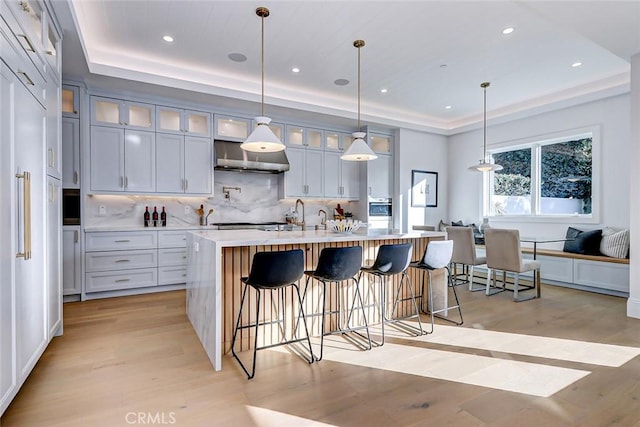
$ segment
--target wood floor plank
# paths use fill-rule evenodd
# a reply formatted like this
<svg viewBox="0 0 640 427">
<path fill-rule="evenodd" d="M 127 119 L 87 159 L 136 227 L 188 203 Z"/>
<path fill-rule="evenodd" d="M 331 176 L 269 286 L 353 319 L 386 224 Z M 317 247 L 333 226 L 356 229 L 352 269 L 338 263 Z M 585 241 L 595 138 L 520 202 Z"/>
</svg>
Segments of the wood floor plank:
<svg viewBox="0 0 640 427">
<path fill-rule="evenodd" d="M 0 421 L 1 427 L 26 426 L 129 426 L 133 417 L 161 416 L 179 426 L 301 425 L 305 422 L 341 426 L 515 426 L 575 426 L 640 425 L 640 356 L 618 367 L 612 367 L 510 353 L 387 337 L 391 344 L 590 371 L 588 375 L 546 398 L 485 387 L 325 360 L 310 366 L 297 356 L 285 351 L 259 351 L 256 377 L 249 382 L 232 358 L 225 356 L 221 373 L 213 370 L 186 316 L 184 291 L 69 303 L 64 306 L 65 334 L 53 340 L 22 389 Z M 458 287 L 465 321 L 461 327 L 636 347 L 640 347 L 640 320 L 626 318 L 626 299 L 544 285 L 542 299 L 515 304 L 509 292 L 490 297 Z M 422 362 L 414 353 L 412 363 Z"/>
</svg>

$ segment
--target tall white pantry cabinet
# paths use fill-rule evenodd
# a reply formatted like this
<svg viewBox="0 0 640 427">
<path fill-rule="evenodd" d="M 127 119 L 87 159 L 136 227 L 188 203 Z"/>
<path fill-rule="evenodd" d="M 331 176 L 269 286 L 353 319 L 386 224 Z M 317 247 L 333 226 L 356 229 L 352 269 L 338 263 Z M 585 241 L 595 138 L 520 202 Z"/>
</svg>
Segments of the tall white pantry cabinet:
<svg viewBox="0 0 640 427">
<path fill-rule="evenodd" d="M 60 59 L 61 52 L 59 27 L 46 3 L 39 0 L 0 0 L 0 7 L 0 416 L 6 410 L 53 337 L 62 331 L 61 268 L 60 139 Z"/>
</svg>

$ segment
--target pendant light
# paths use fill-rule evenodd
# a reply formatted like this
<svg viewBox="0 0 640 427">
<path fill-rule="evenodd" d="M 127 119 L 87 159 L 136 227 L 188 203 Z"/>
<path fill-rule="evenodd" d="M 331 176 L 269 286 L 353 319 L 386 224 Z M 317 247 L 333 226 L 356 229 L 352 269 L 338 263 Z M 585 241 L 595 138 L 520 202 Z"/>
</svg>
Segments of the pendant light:
<svg viewBox="0 0 640 427">
<path fill-rule="evenodd" d="M 482 87 L 484 92 L 483 123 L 483 158 L 478 162 L 480 163 L 467 168 L 472 171 L 485 172 L 498 171 L 504 168 L 500 165 L 491 163 L 487 161 L 487 156 L 486 133 L 487 129 L 486 120 L 486 88 L 490 86 L 490 82 L 483 82 L 480 86 Z"/>
<path fill-rule="evenodd" d="M 352 43 L 357 49 L 358 54 L 357 59 L 358 66 L 357 71 L 358 75 L 357 88 L 357 127 L 358 131 L 352 133 L 354 140 L 350 146 L 341 157 L 342 160 L 351 161 L 366 161 L 375 159 L 378 157 L 364 140 L 366 133 L 360 131 L 360 48 L 364 46 L 365 42 L 362 40 L 357 40 Z"/>
<path fill-rule="evenodd" d="M 285 146 L 272 131 L 268 126 L 272 119 L 264 116 L 264 19 L 270 15 L 269 9 L 265 7 L 258 7 L 255 12 L 261 19 L 262 28 L 261 39 L 261 85 L 262 89 L 261 94 L 261 115 L 255 118 L 257 125 L 245 141 L 241 144 L 241 148 L 247 151 L 260 152 L 275 152 L 284 150 Z"/>
</svg>

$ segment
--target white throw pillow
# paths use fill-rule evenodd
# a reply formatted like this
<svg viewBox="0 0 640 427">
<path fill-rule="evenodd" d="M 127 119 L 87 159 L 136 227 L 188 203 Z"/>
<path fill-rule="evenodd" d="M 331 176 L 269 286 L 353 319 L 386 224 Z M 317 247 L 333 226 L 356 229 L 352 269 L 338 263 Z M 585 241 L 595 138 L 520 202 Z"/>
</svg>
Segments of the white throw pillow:
<svg viewBox="0 0 640 427">
<path fill-rule="evenodd" d="M 616 258 L 625 258 L 628 256 L 630 241 L 630 234 L 628 229 L 619 229 L 611 227 L 605 227 L 602 232 L 602 238 L 600 244 L 600 252 L 604 255 Z"/>
</svg>

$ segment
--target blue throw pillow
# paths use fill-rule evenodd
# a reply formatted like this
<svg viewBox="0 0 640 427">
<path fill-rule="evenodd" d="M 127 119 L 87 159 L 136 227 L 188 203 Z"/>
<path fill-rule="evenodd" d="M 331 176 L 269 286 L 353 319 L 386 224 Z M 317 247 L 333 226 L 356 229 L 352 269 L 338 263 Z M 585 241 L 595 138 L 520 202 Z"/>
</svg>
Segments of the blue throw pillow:
<svg viewBox="0 0 640 427">
<path fill-rule="evenodd" d="M 566 234 L 567 241 L 565 241 L 563 251 L 573 253 L 589 255 L 600 255 L 599 248 L 602 236 L 602 229 L 588 231 L 584 231 L 571 227 L 569 227 Z"/>
</svg>

